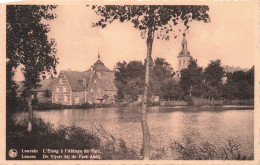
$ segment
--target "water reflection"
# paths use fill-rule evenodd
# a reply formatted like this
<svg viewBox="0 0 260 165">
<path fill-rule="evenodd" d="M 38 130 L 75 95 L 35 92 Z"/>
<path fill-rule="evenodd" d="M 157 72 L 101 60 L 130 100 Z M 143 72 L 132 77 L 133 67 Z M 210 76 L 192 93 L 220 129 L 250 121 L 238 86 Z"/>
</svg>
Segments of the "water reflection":
<svg viewBox="0 0 260 165">
<path fill-rule="evenodd" d="M 234 107 L 217 107 L 212 106 L 194 107 L 189 106 L 185 107 L 153 107 L 148 109 L 148 123 L 152 141 L 152 145 L 169 146 L 170 141 L 174 140 L 181 141 L 187 137 L 200 144 L 201 140 L 206 140 L 217 146 L 222 146 L 227 143 L 227 139 L 230 137 L 238 141 L 241 149 L 241 153 L 252 152 L 254 140 L 254 125 L 254 110 L 242 110 L 247 107 L 235 107 L 235 108 L 241 110 L 232 110 Z M 142 130 L 140 120 L 140 107 L 138 108 L 109 108 L 87 109 L 75 109 L 44 111 L 36 111 L 35 115 L 43 118 L 43 120 L 51 122 L 57 126 L 61 124 L 68 125 L 75 124 L 84 128 L 88 128 L 93 123 L 101 124 L 105 129 L 116 137 L 124 139 L 127 145 L 131 146 L 132 145 L 138 149 L 140 149 L 142 142 Z"/>
</svg>

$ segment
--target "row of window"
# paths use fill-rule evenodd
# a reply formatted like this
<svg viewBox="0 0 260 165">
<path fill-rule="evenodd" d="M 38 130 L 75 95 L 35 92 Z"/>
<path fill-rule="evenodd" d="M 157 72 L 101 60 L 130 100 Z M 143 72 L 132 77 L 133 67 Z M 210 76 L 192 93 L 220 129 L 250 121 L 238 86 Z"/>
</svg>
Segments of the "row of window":
<svg viewBox="0 0 260 165">
<path fill-rule="evenodd" d="M 67 88 L 65 87 L 62 88 L 62 90 L 60 90 L 60 87 L 56 87 L 56 92 L 67 92 Z M 101 92 L 101 89 L 98 89 L 98 92 Z M 92 92 L 93 92 L 93 89 L 89 90 Z"/>
<path fill-rule="evenodd" d="M 53 102 L 60 102 L 58 101 L 63 102 L 70 102 L 70 98 L 67 96 L 62 97 L 64 98 L 58 98 L 56 95 L 53 99 Z M 75 97 L 74 100 L 77 105 L 79 102 L 79 97 Z"/>
<path fill-rule="evenodd" d="M 71 100 L 70 99 L 68 96 L 61 97 L 63 98 L 58 98 L 56 95 L 53 99 L 54 102 L 62 101 L 66 102 Z"/>
<path fill-rule="evenodd" d="M 185 66 L 187 62 L 187 66 L 189 61 L 190 60 L 183 60 L 183 64 Z M 179 65 L 181 65 L 181 61 L 182 61 L 181 59 L 179 62 Z"/>
<path fill-rule="evenodd" d="M 56 87 L 56 92 L 67 92 L 67 91 L 66 87 L 61 88 L 64 90 L 60 90 L 60 87 Z"/>
</svg>

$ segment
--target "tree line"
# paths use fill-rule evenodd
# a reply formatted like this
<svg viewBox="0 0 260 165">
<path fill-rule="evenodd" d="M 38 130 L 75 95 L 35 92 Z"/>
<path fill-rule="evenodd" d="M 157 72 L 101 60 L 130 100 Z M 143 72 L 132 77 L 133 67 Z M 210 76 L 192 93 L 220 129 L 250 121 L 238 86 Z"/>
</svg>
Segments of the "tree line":
<svg viewBox="0 0 260 165">
<path fill-rule="evenodd" d="M 161 100 L 185 100 L 189 97 L 195 97 L 204 98 L 210 100 L 223 100 L 221 99 L 232 100 L 238 99 L 245 100 L 249 100 L 254 98 L 254 66 L 250 69 L 246 71 L 225 72 L 220 59 L 212 61 L 204 68 L 204 69 L 198 65 L 196 60 L 192 59 L 190 61 L 188 67 L 180 71 L 180 77 L 178 78 L 171 65 L 163 58 L 157 58 L 153 62 L 150 71 L 149 95 L 159 96 Z M 132 61 L 128 62 L 122 61 L 124 62 L 118 62 L 116 66 L 115 80 L 115 84 L 118 90 L 117 93 L 117 100 L 120 101 L 132 102 L 137 101 L 139 95 L 143 94 L 145 79 L 145 68 L 146 62 L 138 61 Z"/>
</svg>

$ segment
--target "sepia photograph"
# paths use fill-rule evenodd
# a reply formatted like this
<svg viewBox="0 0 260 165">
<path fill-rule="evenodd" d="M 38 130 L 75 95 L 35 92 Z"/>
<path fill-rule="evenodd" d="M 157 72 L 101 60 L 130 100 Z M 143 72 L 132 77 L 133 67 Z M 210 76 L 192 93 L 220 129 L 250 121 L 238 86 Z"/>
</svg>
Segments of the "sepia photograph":
<svg viewBox="0 0 260 165">
<path fill-rule="evenodd" d="M 129 4 L 115 3 L 94 3 L 80 3 L 6 4 L 4 12 L 6 21 L 4 26 L 6 35 L 5 78 L 5 93 L 0 94 L 6 98 L 5 116 L 0 116 L 5 119 L 5 151 L 5 160 L 11 165 L 15 160 L 19 162 L 41 160 L 41 164 L 53 160 L 79 160 L 83 163 L 100 160 L 168 160 L 172 163 L 177 160 L 228 160 L 252 163 L 259 159 L 258 137 L 255 107 L 259 102 L 255 102 L 255 82 L 255 76 L 257 65 L 256 54 L 257 44 L 258 16 L 254 1 L 222 2 L 202 3 L 169 4 L 160 3 L 156 4 L 144 3 Z"/>
</svg>

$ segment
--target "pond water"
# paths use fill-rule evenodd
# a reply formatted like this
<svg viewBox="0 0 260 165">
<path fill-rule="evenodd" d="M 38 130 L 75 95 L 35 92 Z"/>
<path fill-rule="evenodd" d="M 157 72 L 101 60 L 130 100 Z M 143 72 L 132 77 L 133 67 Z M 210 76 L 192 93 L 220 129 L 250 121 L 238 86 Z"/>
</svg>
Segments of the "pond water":
<svg viewBox="0 0 260 165">
<path fill-rule="evenodd" d="M 169 146 L 170 142 L 174 140 L 181 142 L 186 138 L 188 138 L 197 143 L 204 141 L 208 141 L 217 147 L 221 147 L 228 142 L 227 139 L 232 138 L 238 143 L 241 153 L 253 153 L 254 143 L 254 114 L 253 107 L 243 106 L 202 106 L 198 107 L 186 106 L 174 107 L 152 107 L 148 109 L 148 123 L 150 131 L 152 145 L 161 146 Z M 140 149 L 142 142 L 142 129 L 140 121 L 140 111 L 141 107 L 129 108 L 113 108 L 79 109 L 54 110 L 42 111 L 35 111 L 35 116 L 40 117 L 45 121 L 52 122 L 55 126 L 62 125 L 68 125 L 75 124 L 80 127 L 87 128 L 93 123 L 96 124 L 101 124 L 106 130 L 117 138 L 121 138 L 124 139 L 127 145 Z"/>
</svg>

